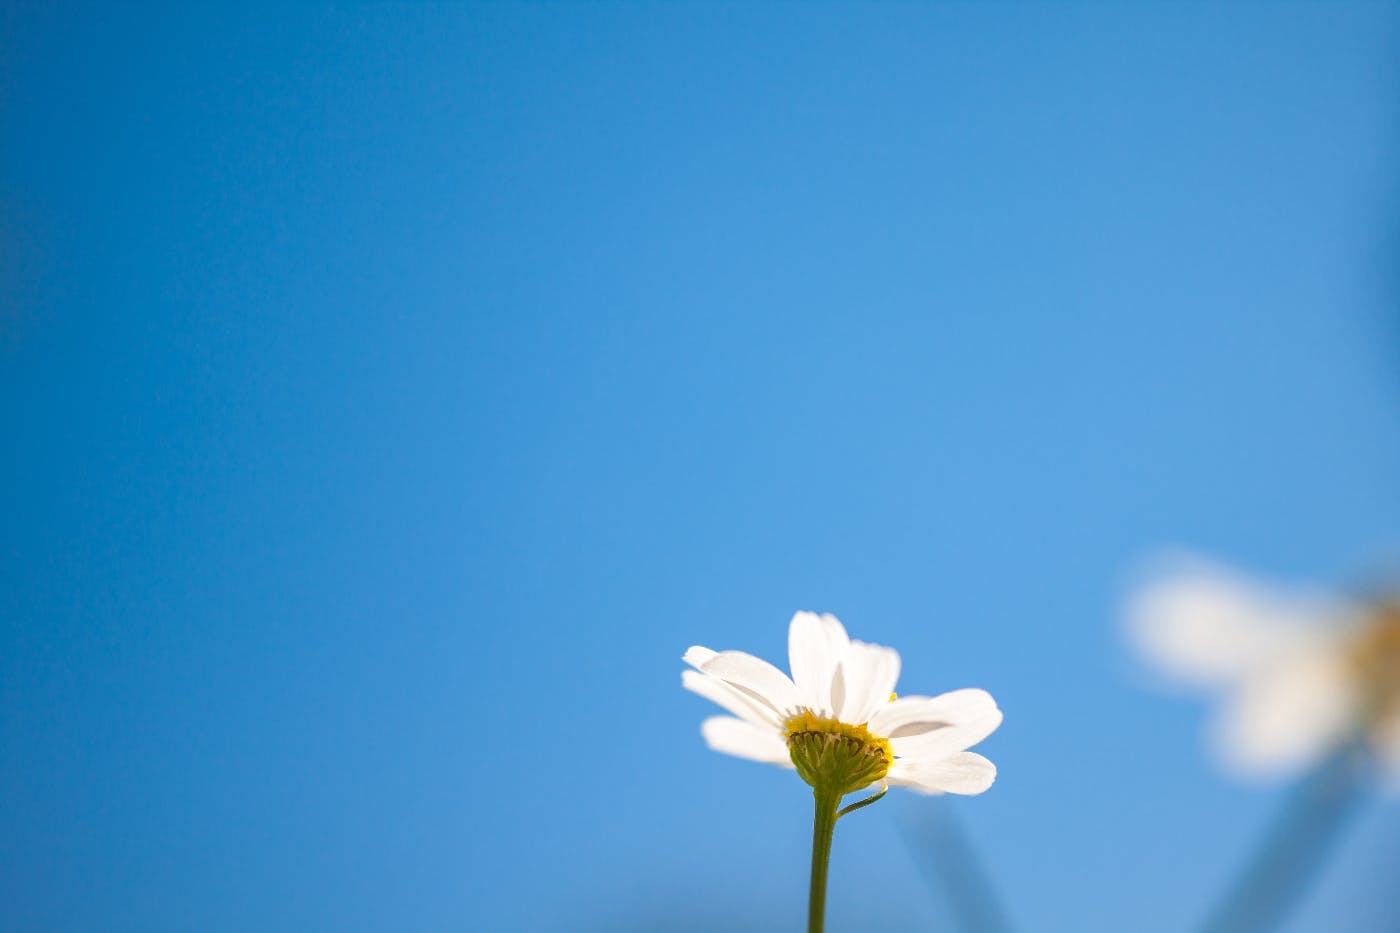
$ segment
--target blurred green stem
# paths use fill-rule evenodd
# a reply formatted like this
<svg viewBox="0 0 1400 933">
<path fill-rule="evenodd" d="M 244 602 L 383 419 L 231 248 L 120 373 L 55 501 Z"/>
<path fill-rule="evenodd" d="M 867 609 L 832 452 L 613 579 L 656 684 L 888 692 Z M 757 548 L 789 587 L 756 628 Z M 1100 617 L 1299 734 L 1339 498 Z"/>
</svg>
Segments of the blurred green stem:
<svg viewBox="0 0 1400 933">
<path fill-rule="evenodd" d="M 1346 820 L 1361 799 L 1365 782 L 1366 750 L 1357 743 L 1339 749 L 1300 782 L 1251 861 L 1202 928 L 1207 933 L 1261 933 L 1277 929 L 1322 867 Z"/>
<path fill-rule="evenodd" d="M 823 933 L 828 870 L 831 847 L 842 794 L 818 788 L 814 790 L 815 805 L 809 910 L 808 933 Z"/>
<path fill-rule="evenodd" d="M 940 890 L 949 913 L 948 927 L 965 933 L 1010 933 L 1012 927 L 1002 906 L 995 887 L 974 847 L 963 830 L 954 810 L 947 800 L 935 799 L 908 804 L 908 816 L 898 821 L 906 843 L 927 874 L 934 887 Z"/>
</svg>

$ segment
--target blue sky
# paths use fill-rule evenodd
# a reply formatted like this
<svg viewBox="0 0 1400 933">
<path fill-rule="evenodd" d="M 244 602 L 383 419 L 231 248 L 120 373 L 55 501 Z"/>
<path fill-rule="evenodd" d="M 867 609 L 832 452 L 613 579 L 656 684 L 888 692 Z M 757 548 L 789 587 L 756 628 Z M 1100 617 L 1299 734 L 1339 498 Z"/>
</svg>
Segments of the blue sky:
<svg viewBox="0 0 1400 933">
<path fill-rule="evenodd" d="M 1207 706 L 1156 691 L 1119 637 L 1119 608 L 1139 562 L 1162 546 L 1189 546 L 1281 579 L 1349 583 L 1395 555 L 1400 504 L 1400 291 L 1396 271 L 1400 11 L 1392 4 L 491 5 L 104 9 L 24 3 L 4 14 L 0 102 L 0 433 L 0 634 L 0 927 L 19 930 L 546 930 L 801 929 L 811 800 L 792 774 L 714 755 L 698 738 L 706 704 L 679 689 L 680 653 L 694 642 L 783 658 L 786 619 L 798 608 L 837 612 L 856 635 L 901 649 L 906 692 L 985 686 L 1007 714 L 983 750 L 1001 770 L 986 796 L 943 801 L 978 848 L 1019 930 L 1176 931 L 1200 916 L 1266 823 L 1286 788 L 1229 783 L 1202 753 Z M 936 804 L 894 795 L 841 825 L 833 865 L 831 929 L 927 930 L 942 908 L 902 835 Z M 1291 929 L 1295 933 L 1374 930 L 1391 905 L 1400 811 L 1371 801 Z"/>
</svg>

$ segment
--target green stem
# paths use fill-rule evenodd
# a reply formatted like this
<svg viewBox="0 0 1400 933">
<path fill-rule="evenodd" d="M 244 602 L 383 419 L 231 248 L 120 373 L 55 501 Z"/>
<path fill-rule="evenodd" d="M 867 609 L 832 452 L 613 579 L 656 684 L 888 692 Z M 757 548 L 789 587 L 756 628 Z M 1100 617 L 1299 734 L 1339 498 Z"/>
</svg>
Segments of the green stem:
<svg viewBox="0 0 1400 933">
<path fill-rule="evenodd" d="M 1330 847 L 1336 844 L 1347 819 L 1356 810 L 1364 796 L 1367 760 L 1365 747 L 1351 745 L 1339 749 L 1302 780 L 1250 864 L 1204 927 L 1207 933 L 1264 933 L 1280 926 L 1308 886 L 1320 872 Z"/>
<path fill-rule="evenodd" d="M 832 841 L 842 794 L 816 789 L 814 793 L 815 802 L 808 933 L 823 933 L 828 869 Z"/>
</svg>

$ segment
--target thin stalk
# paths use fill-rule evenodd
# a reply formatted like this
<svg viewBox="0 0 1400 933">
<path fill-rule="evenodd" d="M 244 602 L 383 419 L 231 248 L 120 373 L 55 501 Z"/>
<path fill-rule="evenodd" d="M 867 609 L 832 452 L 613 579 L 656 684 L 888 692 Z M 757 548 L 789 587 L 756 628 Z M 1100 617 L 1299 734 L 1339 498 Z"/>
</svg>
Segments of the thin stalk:
<svg viewBox="0 0 1400 933">
<path fill-rule="evenodd" d="M 809 910 L 808 933 L 823 933 L 828 869 L 832 842 L 842 794 L 814 789 L 815 805 Z"/>
<path fill-rule="evenodd" d="M 888 791 L 888 784 L 882 786 L 878 792 L 871 796 L 862 800 L 847 806 L 839 811 L 837 815 L 838 820 L 850 813 L 870 805 L 881 799 Z"/>
<path fill-rule="evenodd" d="M 1363 797 L 1365 754 L 1359 746 L 1348 746 L 1338 750 L 1301 781 L 1253 859 L 1203 927 L 1206 933 L 1262 933 L 1276 928 L 1316 876 L 1345 823 Z"/>
<path fill-rule="evenodd" d="M 920 803 L 918 812 L 898 821 L 907 844 L 936 888 L 941 890 L 951 928 L 967 933 L 1010 933 L 1013 929 L 999 898 L 997 890 L 983 862 L 947 801 L 939 799 Z"/>
</svg>

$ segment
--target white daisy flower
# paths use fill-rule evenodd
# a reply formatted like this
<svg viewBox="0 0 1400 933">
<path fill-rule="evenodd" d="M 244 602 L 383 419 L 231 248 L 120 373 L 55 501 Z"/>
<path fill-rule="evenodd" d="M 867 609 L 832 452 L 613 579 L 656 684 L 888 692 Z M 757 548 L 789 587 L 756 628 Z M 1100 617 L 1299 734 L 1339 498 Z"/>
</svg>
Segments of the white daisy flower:
<svg viewBox="0 0 1400 933">
<path fill-rule="evenodd" d="M 881 781 L 926 793 L 978 794 L 988 789 L 995 779 L 996 767 L 983 756 L 965 750 L 986 738 L 1003 720 L 994 698 L 981 689 L 964 689 L 936 696 L 894 696 L 900 666 L 900 655 L 892 648 L 851 640 L 836 617 L 799 611 L 790 621 L 789 642 L 791 678 L 771 664 L 744 652 L 691 647 L 682 658 L 695 669 L 682 673 L 683 686 L 733 713 L 705 720 L 701 731 L 711 749 L 796 770 L 809 785 L 848 793 Z"/>
<path fill-rule="evenodd" d="M 1136 594 L 1129 606 L 1129 623 L 1145 655 L 1176 677 L 1224 696 L 1224 705 L 1215 727 L 1215 741 L 1226 765 L 1243 774 L 1286 773 L 1314 764 L 1345 743 L 1363 739 L 1392 774 L 1400 778 L 1400 603 L 1351 601 L 1330 594 L 1286 589 L 1255 582 L 1233 572 L 1190 558 L 1163 572 Z"/>
</svg>

